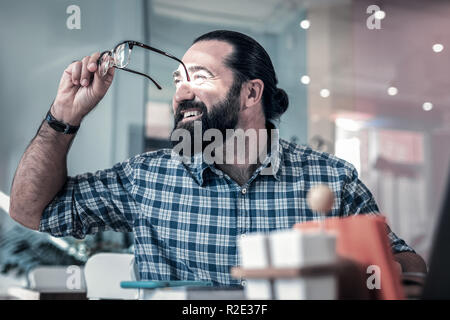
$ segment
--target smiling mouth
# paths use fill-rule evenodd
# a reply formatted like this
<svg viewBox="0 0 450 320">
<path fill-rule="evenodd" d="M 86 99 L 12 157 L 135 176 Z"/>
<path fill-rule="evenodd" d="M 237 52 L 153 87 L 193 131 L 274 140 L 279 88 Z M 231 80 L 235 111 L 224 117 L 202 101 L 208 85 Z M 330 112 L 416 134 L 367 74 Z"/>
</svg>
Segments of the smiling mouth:
<svg viewBox="0 0 450 320">
<path fill-rule="evenodd" d="M 200 110 L 196 109 L 190 109 L 188 110 L 182 111 L 183 117 L 181 121 L 188 121 L 197 119 L 201 117 L 202 116 L 202 112 Z"/>
</svg>

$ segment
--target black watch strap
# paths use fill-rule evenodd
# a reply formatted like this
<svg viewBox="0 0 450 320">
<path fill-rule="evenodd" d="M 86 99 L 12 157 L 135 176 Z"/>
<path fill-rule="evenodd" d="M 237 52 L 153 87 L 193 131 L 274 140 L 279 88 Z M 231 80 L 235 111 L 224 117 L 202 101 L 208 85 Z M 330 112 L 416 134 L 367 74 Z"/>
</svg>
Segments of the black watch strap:
<svg viewBox="0 0 450 320">
<path fill-rule="evenodd" d="M 80 126 L 72 126 L 63 122 L 56 120 L 53 116 L 49 110 L 47 114 L 45 119 L 51 128 L 52 128 L 58 132 L 60 132 L 64 134 L 75 134 L 78 130 Z"/>
</svg>

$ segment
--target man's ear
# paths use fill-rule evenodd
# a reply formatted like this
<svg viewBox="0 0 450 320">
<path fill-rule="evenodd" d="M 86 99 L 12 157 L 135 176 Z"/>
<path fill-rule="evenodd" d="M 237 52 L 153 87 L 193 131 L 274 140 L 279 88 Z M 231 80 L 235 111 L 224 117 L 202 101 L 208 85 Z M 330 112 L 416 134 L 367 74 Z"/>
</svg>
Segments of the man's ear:
<svg viewBox="0 0 450 320">
<path fill-rule="evenodd" d="M 262 80 L 258 79 L 248 80 L 244 85 L 244 103 L 245 107 L 251 107 L 261 102 L 264 88 L 264 83 Z"/>
</svg>

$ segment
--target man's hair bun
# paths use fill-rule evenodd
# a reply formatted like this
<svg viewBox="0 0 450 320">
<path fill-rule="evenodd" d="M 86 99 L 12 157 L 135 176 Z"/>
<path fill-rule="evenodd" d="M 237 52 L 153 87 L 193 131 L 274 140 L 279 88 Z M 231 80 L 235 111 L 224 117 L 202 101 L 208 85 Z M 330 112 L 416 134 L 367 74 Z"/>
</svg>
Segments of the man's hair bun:
<svg viewBox="0 0 450 320">
<path fill-rule="evenodd" d="M 272 108 L 274 115 L 275 119 L 281 116 L 287 110 L 289 103 L 289 99 L 287 94 L 283 89 L 277 88 L 272 98 Z"/>
</svg>

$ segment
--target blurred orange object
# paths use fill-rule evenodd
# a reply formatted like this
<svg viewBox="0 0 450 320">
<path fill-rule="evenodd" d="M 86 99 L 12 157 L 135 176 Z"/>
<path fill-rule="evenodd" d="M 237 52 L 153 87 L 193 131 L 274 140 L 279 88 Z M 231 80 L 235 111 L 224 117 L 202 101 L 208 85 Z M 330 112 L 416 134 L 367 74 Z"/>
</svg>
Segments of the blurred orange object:
<svg viewBox="0 0 450 320">
<path fill-rule="evenodd" d="M 404 297 L 403 289 L 400 280 L 400 275 L 395 265 L 387 234 L 387 230 L 386 219 L 380 215 L 358 215 L 342 218 L 333 217 L 325 219 L 323 227 L 327 230 L 337 232 L 337 253 L 341 256 L 355 261 L 367 267 L 371 265 L 375 265 L 379 267 L 381 272 L 380 275 L 381 285 L 380 289 L 369 289 L 370 295 L 376 299 L 390 300 L 403 299 Z M 295 229 L 304 230 L 309 230 L 313 228 L 319 228 L 318 220 L 293 225 Z M 366 280 L 374 273 L 368 271 Z"/>
</svg>

